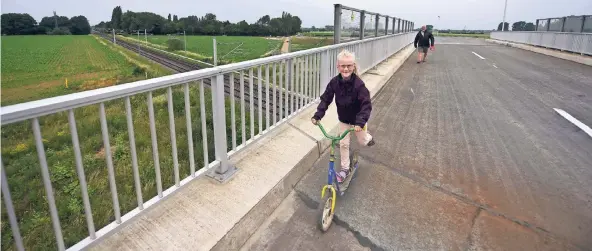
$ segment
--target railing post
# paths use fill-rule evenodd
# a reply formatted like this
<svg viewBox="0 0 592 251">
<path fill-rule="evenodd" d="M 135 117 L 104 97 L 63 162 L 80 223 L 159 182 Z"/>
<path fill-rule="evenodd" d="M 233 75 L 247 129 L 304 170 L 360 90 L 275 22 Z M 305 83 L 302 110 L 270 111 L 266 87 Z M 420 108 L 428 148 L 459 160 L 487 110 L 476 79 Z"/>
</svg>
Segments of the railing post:
<svg viewBox="0 0 592 251">
<path fill-rule="evenodd" d="M 539 27 L 539 19 L 537 19 L 536 22 L 535 31 L 538 31 Z"/>
<path fill-rule="evenodd" d="M 397 33 L 400 33 L 401 31 L 401 21 L 400 17 L 397 21 Z"/>
<path fill-rule="evenodd" d="M 396 18 L 394 16 L 392 22 L 393 22 L 392 25 L 392 34 L 396 34 L 395 29 L 396 22 Z"/>
<path fill-rule="evenodd" d="M 547 27 L 546 31 L 550 31 L 550 28 L 551 20 L 549 17 L 547 20 Z"/>
<path fill-rule="evenodd" d="M 567 18 L 565 17 L 563 17 L 562 22 L 562 26 L 561 30 L 562 32 L 566 31 L 564 30 L 565 28 L 565 24 L 567 20 Z"/>
<path fill-rule="evenodd" d="M 334 44 L 336 44 L 340 43 L 341 33 L 341 19 L 342 9 L 340 4 L 335 4 L 334 7 Z"/>
<path fill-rule="evenodd" d="M 362 10 L 360 13 L 360 40 L 362 40 L 364 39 L 365 27 L 365 11 Z"/>
<path fill-rule="evenodd" d="M 584 31 L 585 23 L 586 19 L 586 15 L 583 15 L 582 18 L 582 22 L 580 32 L 583 33 Z"/>
<path fill-rule="evenodd" d="M 225 110 L 224 78 L 224 74 L 220 74 L 215 77 L 215 81 L 212 81 L 212 87 L 211 85 L 212 95 L 213 125 L 214 129 L 214 138 L 216 159 L 220 162 L 219 167 L 208 173 L 208 176 L 223 183 L 229 180 L 232 175 L 236 173 L 237 169 L 229 164 L 227 152 L 227 142 L 226 131 Z"/>
<path fill-rule="evenodd" d="M 388 32 L 389 28 L 388 30 L 389 20 L 390 19 L 387 15 L 385 18 L 385 34 L 383 35 L 388 35 Z"/>
<path fill-rule="evenodd" d="M 375 31 L 374 29 L 375 36 L 373 37 L 378 37 L 379 31 L 378 33 L 379 29 L 379 22 L 380 16 L 379 14 L 375 14 Z"/>
<path fill-rule="evenodd" d="M 214 66 L 217 66 L 217 44 L 215 36 L 213 39 L 213 56 Z"/>
</svg>

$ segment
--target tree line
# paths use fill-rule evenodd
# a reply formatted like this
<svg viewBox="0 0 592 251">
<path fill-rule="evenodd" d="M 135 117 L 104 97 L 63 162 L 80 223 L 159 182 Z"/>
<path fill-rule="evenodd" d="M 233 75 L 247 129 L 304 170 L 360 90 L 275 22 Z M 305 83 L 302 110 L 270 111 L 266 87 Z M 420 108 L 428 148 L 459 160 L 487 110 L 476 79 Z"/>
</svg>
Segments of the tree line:
<svg viewBox="0 0 592 251">
<path fill-rule="evenodd" d="M 47 17 L 43 17 L 39 24 L 33 17 L 26 13 L 9 13 L 1 15 L 1 24 L 2 34 L 9 35 L 35 35 L 39 34 L 60 35 L 83 35 L 90 34 L 91 30 L 91 27 L 86 17 L 81 15 L 70 18 L 63 16 L 57 16 L 54 11 L 54 16 Z"/>
<path fill-rule="evenodd" d="M 512 31 L 535 31 L 535 25 L 531 22 L 519 21 L 512 24 Z M 508 31 L 509 29 L 509 24 L 510 23 L 506 22 L 504 24 L 504 31 Z M 502 29 L 502 22 L 501 22 L 498 24 L 497 31 L 501 31 Z"/>
<path fill-rule="evenodd" d="M 98 29 L 113 29 L 124 32 L 131 33 L 145 30 L 150 33 L 158 35 L 163 34 L 184 33 L 192 35 L 233 35 L 256 36 L 266 36 L 270 35 L 277 36 L 292 35 L 301 31 L 302 22 L 298 16 L 293 16 L 289 13 L 285 12 L 279 17 L 272 18 L 268 15 L 261 17 L 255 23 L 249 24 L 244 20 L 237 23 L 232 23 L 228 21 L 223 21 L 217 20 L 216 14 L 208 13 L 201 17 L 196 16 L 180 17 L 169 14 L 166 18 L 157 14 L 149 12 L 133 12 L 128 10 L 124 13 L 119 5 L 113 9 L 111 20 L 101 22 L 94 27 Z"/>
</svg>

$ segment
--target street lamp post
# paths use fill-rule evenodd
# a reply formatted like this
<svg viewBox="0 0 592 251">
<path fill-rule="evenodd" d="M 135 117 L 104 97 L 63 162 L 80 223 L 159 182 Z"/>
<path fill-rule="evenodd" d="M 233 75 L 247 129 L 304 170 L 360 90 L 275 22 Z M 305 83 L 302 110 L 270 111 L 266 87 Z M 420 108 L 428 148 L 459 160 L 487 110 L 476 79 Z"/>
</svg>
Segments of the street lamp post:
<svg viewBox="0 0 592 251">
<path fill-rule="evenodd" d="M 506 12 L 507 8 L 507 0 L 505 0 L 505 4 L 504 9 L 503 19 L 501 27 L 501 31 L 504 31 L 505 29 Z"/>
</svg>

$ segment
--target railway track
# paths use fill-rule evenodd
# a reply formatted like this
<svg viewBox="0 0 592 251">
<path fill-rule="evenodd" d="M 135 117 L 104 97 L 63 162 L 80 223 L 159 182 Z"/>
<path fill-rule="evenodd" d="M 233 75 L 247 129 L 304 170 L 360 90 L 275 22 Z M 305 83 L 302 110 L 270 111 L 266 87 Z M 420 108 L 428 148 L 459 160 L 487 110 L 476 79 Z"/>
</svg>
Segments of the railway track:
<svg viewBox="0 0 592 251">
<path fill-rule="evenodd" d="M 117 40 L 117 44 L 144 57 L 164 66 L 176 72 L 187 72 L 202 69 L 204 68 L 197 64 L 191 63 L 186 61 L 146 47 L 123 40 Z M 230 83 L 230 78 L 229 74 L 224 74 L 224 87 L 225 95 L 230 96 L 237 100 L 241 100 L 240 89 L 240 75 L 237 73 L 234 74 L 234 90 L 231 94 Z M 246 108 L 248 109 L 250 102 L 250 85 L 248 81 L 249 77 L 245 73 L 244 82 L 244 99 Z M 256 80 L 253 84 L 253 105 L 256 112 L 259 104 L 258 90 L 259 86 Z M 276 107 L 276 115 L 279 119 L 280 109 L 280 91 L 277 89 L 275 102 L 270 102 L 269 107 L 272 111 L 274 103 Z M 267 100 L 267 92 L 266 88 L 262 88 L 261 106 L 263 114 L 266 114 Z M 211 87 L 211 79 L 209 78 L 202 80 L 207 87 Z M 105 34 L 98 34 L 103 38 L 111 42 L 112 42 L 112 38 Z M 285 98 L 289 96 L 284 91 L 282 100 L 281 98 L 282 105 L 285 104 Z M 283 114 L 291 111 L 282 106 Z M 272 93 L 269 94 L 270 99 L 274 98 Z M 270 86 L 270 92 L 273 92 L 272 88 Z"/>
</svg>

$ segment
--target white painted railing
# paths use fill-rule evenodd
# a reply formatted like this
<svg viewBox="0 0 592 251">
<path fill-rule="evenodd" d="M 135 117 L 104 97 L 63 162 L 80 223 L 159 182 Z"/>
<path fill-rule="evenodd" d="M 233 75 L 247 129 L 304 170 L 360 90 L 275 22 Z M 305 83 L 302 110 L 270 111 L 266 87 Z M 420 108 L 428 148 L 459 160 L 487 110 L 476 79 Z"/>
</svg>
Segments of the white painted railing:
<svg viewBox="0 0 592 251">
<path fill-rule="evenodd" d="M 235 169 L 229 162 L 229 158 L 314 103 L 330 79 L 337 74 L 336 55 L 344 49 L 355 52 L 361 75 L 414 41 L 415 33 L 410 32 L 345 43 L 221 66 L 87 91 L 4 107 L 0 111 L 3 127 L 24 124 L 23 130 L 31 130 L 39 166 L 28 166 L 32 169 L 39 168 L 44 186 L 49 213 L 45 212 L 50 217 L 58 250 L 80 250 L 115 231 L 127 222 L 189 182 L 206 174 L 220 180 L 227 178 Z M 76 170 L 84 212 L 88 234 L 87 238 L 68 243 L 63 240 L 71 234 L 67 228 L 63 229 L 54 194 L 60 187 L 54 187 L 51 176 L 54 167 L 48 162 L 46 140 L 42 135 L 43 125 L 61 123 L 71 136 L 71 149 L 75 159 L 70 170 Z M 93 133 L 102 135 L 102 146 L 107 172 L 102 178 L 109 187 L 111 220 L 102 220 L 110 223 L 97 226 L 93 207 L 87 186 L 87 178 L 80 146 L 85 139 L 79 137 L 77 122 L 86 115 L 82 109 L 94 109 L 98 108 L 100 130 Z M 2 191 L 6 213 L 12 232 L 12 242 L 1 245 L 13 245 L 18 251 L 28 247 L 22 240 L 35 241 L 37 237 L 19 231 L 19 223 L 13 202 L 22 198 L 10 197 L 11 176 L 17 174 L 9 161 L 2 167 Z M 112 135 L 125 133 L 131 164 L 130 171 L 133 175 L 133 184 L 126 184 L 136 193 L 130 197 L 136 199 L 122 202 L 115 177 L 121 169 L 113 160 L 114 156 L 111 145 Z M 138 132 L 135 128 L 138 119 L 145 119 L 149 125 L 152 159 L 153 166 L 141 166 L 136 147 L 139 137 L 148 137 L 148 132 Z M 157 127 L 168 123 L 171 149 L 172 160 L 163 166 L 159 144 Z M 188 153 L 189 175 L 181 177 L 179 169 L 178 148 Z M 161 171 L 171 171 L 175 181 L 170 187 L 163 187 Z M 125 117 L 120 124 L 126 124 L 127 132 L 116 132 L 113 116 Z M 143 191 L 147 186 L 156 187 L 156 196 L 144 202 Z M 126 107 L 121 114 L 108 113 L 114 102 L 120 102 Z M 175 115 L 174 93 L 181 100 L 183 111 Z M 194 137 L 201 137 L 202 151 L 195 153 Z M 146 174 L 146 168 L 150 168 L 151 181 L 141 180 L 140 173 Z M 135 208 L 122 212 L 119 202 L 130 204 Z M 211 144 L 215 150 L 215 160 L 209 159 L 208 149 Z M 168 113 L 168 120 L 160 121 L 157 114 Z M 211 91 L 211 106 L 206 107 L 210 97 L 206 96 L 208 85 Z M 213 134 L 213 143 L 208 144 L 209 132 Z M 200 124 L 201 132 L 193 130 L 194 126 Z M 225 86 L 231 93 L 225 96 Z M 178 138 L 178 132 L 182 132 L 184 137 Z M 187 126 L 178 125 L 179 119 Z M 199 109 L 192 109 L 199 102 Z M 240 98 L 229 100 L 227 96 Z M 162 104 L 166 101 L 166 107 L 154 104 Z M 207 123 L 210 115 L 213 123 Z M 195 162 L 199 156 L 201 164 Z M 191 95 L 198 100 L 190 100 Z"/>
<path fill-rule="evenodd" d="M 556 32 L 546 32 L 514 31 L 503 32 L 495 31 L 490 34 L 492 39 L 507 41 L 555 49 L 588 55 L 592 55 L 592 33 L 578 33 Z"/>
</svg>

